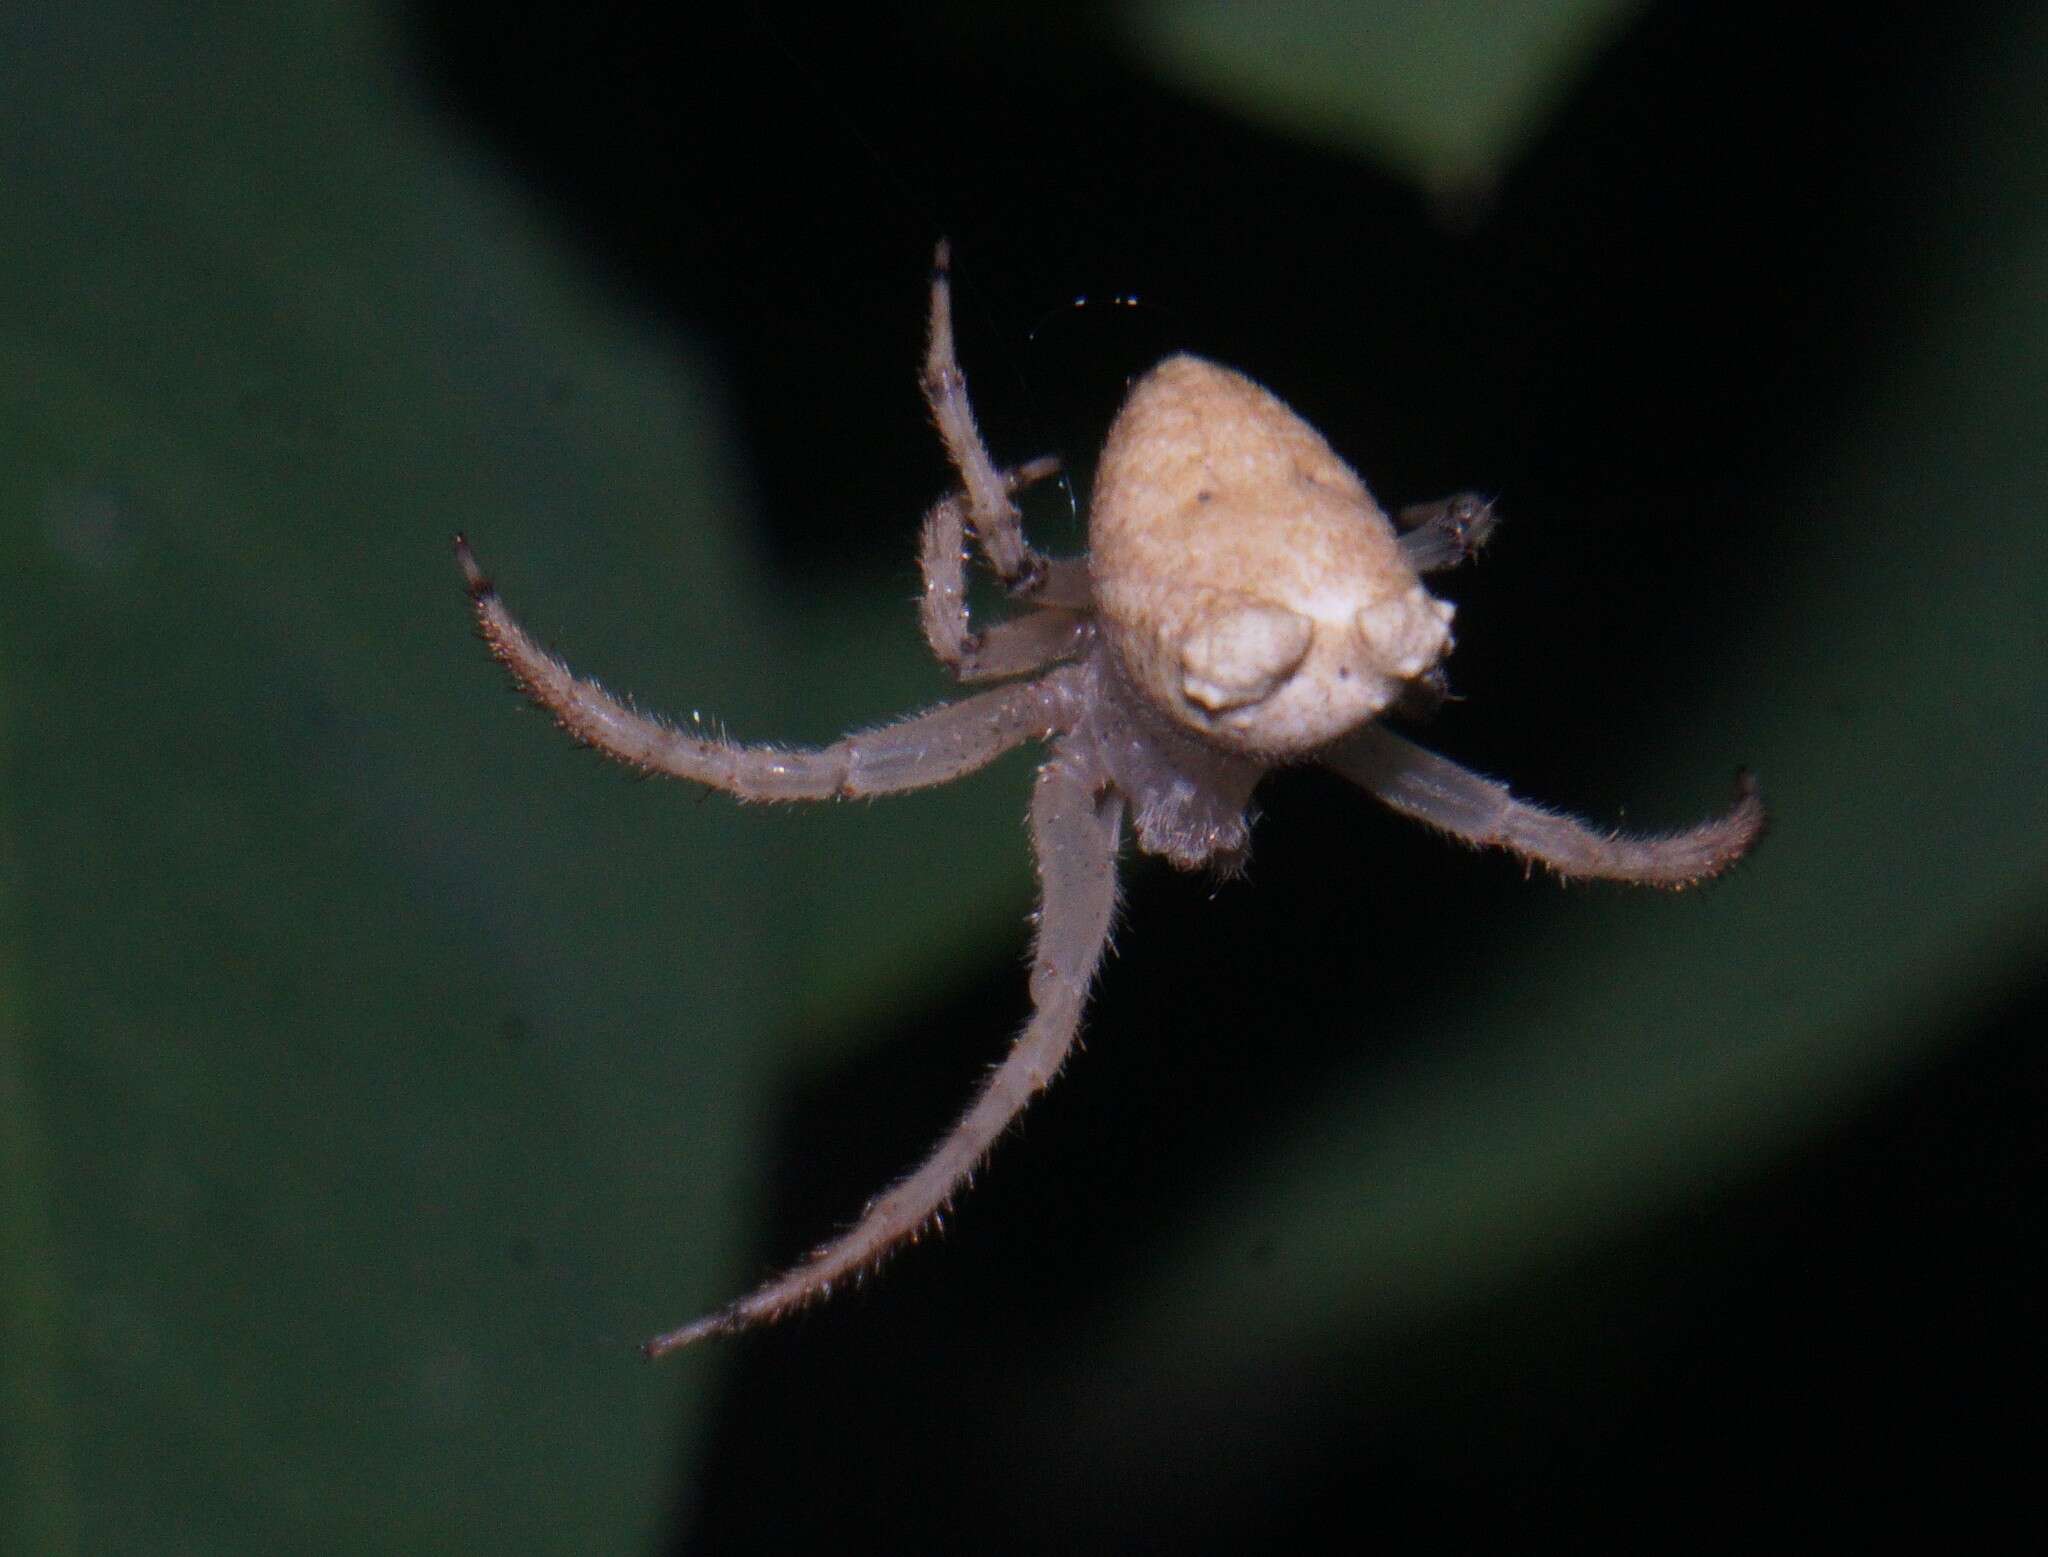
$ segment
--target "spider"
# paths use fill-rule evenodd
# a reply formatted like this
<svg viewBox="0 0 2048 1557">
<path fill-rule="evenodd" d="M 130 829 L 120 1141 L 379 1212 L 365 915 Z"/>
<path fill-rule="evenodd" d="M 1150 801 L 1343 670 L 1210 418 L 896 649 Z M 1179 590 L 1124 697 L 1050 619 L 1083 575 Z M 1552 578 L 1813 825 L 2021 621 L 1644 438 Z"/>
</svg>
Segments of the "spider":
<svg viewBox="0 0 2048 1557">
<path fill-rule="evenodd" d="M 948 246 L 935 252 L 922 390 L 959 482 L 923 520 L 921 627 L 932 652 L 957 681 L 997 686 L 819 749 L 739 745 L 644 715 L 540 648 L 508 611 L 461 536 L 454 542 L 482 637 L 519 686 L 574 738 L 631 767 L 712 786 L 745 801 L 818 801 L 919 790 L 965 776 L 1031 739 L 1050 743 L 1029 807 L 1040 894 L 1029 979 L 1032 1015 L 966 1111 L 920 1166 L 870 1202 L 853 1226 L 736 1302 L 645 1343 L 647 1358 L 778 1319 L 865 1272 L 929 1227 L 1072 1048 L 1115 913 L 1117 853 L 1127 817 L 1138 848 L 1181 867 L 1236 872 L 1247 857 L 1251 792 L 1275 766 L 1314 762 L 1335 770 L 1396 811 L 1473 846 L 1498 847 L 1559 874 L 1679 889 L 1724 871 L 1756 841 L 1764 812 L 1747 774 L 1729 813 L 1684 832 L 1643 838 L 1596 831 L 1412 744 L 1378 720 L 1440 702 L 1452 610 L 1420 581 L 1475 554 L 1495 523 L 1491 505 L 1468 494 L 1404 509 L 1393 523 L 1327 441 L 1271 393 L 1235 371 L 1188 354 L 1170 356 L 1133 384 L 1109 431 L 1094 483 L 1087 557 L 1048 558 L 1026 542 L 1015 494 L 1059 469 L 1054 457 L 998 469 L 979 435 L 953 341 Z M 968 540 L 1020 610 L 983 627 L 969 619 Z"/>
</svg>

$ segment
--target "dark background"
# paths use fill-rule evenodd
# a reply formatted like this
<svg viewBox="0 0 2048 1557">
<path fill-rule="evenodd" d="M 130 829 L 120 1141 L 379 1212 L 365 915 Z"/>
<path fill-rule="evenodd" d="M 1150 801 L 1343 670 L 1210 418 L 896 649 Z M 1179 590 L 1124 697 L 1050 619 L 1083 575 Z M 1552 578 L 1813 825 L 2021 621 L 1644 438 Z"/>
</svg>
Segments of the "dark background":
<svg viewBox="0 0 2048 1557">
<path fill-rule="evenodd" d="M 1805 1539 L 2038 1501 L 2043 1019 L 2048 217 L 2040 7 L 1640 6 L 1583 56 L 1488 178 L 1424 187 L 1367 138 L 1318 137 L 1179 86 L 1111 7 L 1001 4 L 955 13 L 598 5 L 85 4 L 0 22 L 0 1547 L 9 1551 L 1174 1550 Z M 1038 539 L 1078 549 L 1089 459 L 1131 374 L 1187 348 L 1249 371 L 1321 429 L 1390 507 L 1471 487 L 1499 498 L 1498 541 L 1443 585 L 1459 607 L 1452 701 L 1420 738 L 1532 797 L 1631 827 L 1685 826 L 1757 768 L 1774 829 L 1733 879 L 1688 898 L 1558 888 L 1399 824 L 1329 774 L 1269 780 L 1248 877 L 1222 886 L 1136 857 L 1081 1051 L 931 1241 L 815 1313 L 648 1370 L 632 1345 L 789 1262 L 916 1158 L 1023 1017 L 1024 767 L 895 804 L 774 813 L 622 779 L 524 713 L 468 634 L 447 536 L 462 527 L 541 636 L 650 704 L 804 742 L 946 694 L 911 631 L 914 523 L 948 476 L 915 389 L 933 241 L 954 243 L 961 352 L 996 457 L 1059 452 L 1073 477 L 1029 509 Z"/>
<path fill-rule="evenodd" d="M 615 6 L 524 6 L 485 29 L 459 10 L 428 22 L 449 111 L 473 117 L 637 290 L 718 342 L 739 389 L 762 514 L 787 578 L 901 570 L 843 518 L 878 472 L 931 468 L 931 449 L 903 439 L 914 278 L 935 232 L 955 241 L 971 375 L 994 447 L 1084 454 L 1127 376 L 1178 346 L 1250 367 L 1346 444 L 1390 502 L 1471 486 L 1504 495 L 1500 551 L 1455 590 L 1483 631 L 1460 646 L 1457 685 L 1486 691 L 1461 728 L 1468 755 L 1536 794 L 1602 792 L 1601 767 L 1702 696 L 1695 642 L 1735 635 L 1790 545 L 1779 490 L 1912 316 L 1925 185 L 1903 177 L 1982 36 L 1936 9 L 1809 6 L 1655 7 L 1608 49 L 1495 190 L 1434 206 L 1398 177 L 1248 126 L 1177 94 L 1105 48 L 1084 6 L 952 32 L 884 7 L 828 18 L 671 22 Z M 1250 1041 L 1260 985 L 1287 991 L 1340 948 L 1320 927 L 1368 922 L 1396 1012 L 1445 976 L 1432 954 L 1479 955 L 1517 911 L 1497 872 L 1447 883 L 1432 839 L 1375 840 L 1374 867 L 1402 885 L 1374 891 L 1330 844 L 1357 798 L 1313 777 L 1274 784 L 1254 883 L 1218 894 L 1138 867 L 1126 939 L 1090 1018 L 1099 1040 L 975 1193 L 940 1252 L 903 1260 L 879 1291 L 732 1348 L 697 1514 L 674 1532 L 675 1551 L 950 1544 L 1019 1551 L 1078 1542 L 1183 1550 L 1491 1533 L 1693 1514 L 1774 1523 L 2002 1478 L 2043 1317 L 2033 1265 L 2048 1174 L 2036 1129 L 2048 1100 L 2040 992 L 2004 995 L 1788 1156 L 1403 1337 L 1395 1355 L 1329 1360 L 1266 1383 L 1255 1422 L 1215 1430 L 1262 1440 L 1245 1461 L 1059 1468 L 1050 1499 L 1006 1432 L 1058 1361 L 1060 1320 L 1145 1256 L 1148 1234 L 1229 1167 L 1244 1116 L 1286 1116 L 1336 1062 L 1314 1031 Z M 790 1101 L 761 1262 L 806 1245 L 958 1105 L 957 1039 L 1020 1007 L 1007 964 Z M 863 364 L 875 396 L 813 393 L 820 354 Z M 1162 1086 L 1135 1028 L 1171 1035 L 1176 1076 Z M 1519 519 L 1569 514 L 1569 543 L 1537 545 Z"/>
</svg>

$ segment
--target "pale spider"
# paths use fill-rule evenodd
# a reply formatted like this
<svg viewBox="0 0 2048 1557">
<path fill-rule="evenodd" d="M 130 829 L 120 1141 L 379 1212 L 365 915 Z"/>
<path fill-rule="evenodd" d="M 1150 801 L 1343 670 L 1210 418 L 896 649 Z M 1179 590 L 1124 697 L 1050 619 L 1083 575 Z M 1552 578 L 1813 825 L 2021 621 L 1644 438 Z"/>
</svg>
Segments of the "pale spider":
<svg viewBox="0 0 2048 1557">
<path fill-rule="evenodd" d="M 923 521 L 921 626 L 932 651 L 958 681 L 1006 684 L 820 749 L 741 746 L 643 715 L 541 649 L 508 612 L 460 536 L 455 543 L 483 637 L 519 685 L 576 739 L 630 766 L 717 787 L 745 801 L 826 800 L 913 790 L 955 780 L 1033 738 L 1052 743 L 1032 793 L 1030 825 L 1041 889 L 1029 983 L 1033 1015 L 963 1116 L 920 1167 L 869 1203 L 855 1225 L 744 1298 L 644 1345 L 648 1357 L 776 1319 L 867 1270 L 928 1227 L 1071 1049 L 1115 913 L 1117 852 L 1127 809 L 1138 847 L 1184 868 L 1237 869 L 1248 851 L 1248 801 L 1262 775 L 1280 765 L 1313 762 L 1332 768 L 1395 810 L 1472 845 L 1500 847 L 1562 875 L 1680 888 L 1723 871 L 1756 840 L 1764 812 L 1746 776 L 1730 813 L 1684 833 L 1643 838 L 1604 833 L 1535 805 L 1383 728 L 1377 717 L 1440 699 L 1452 606 L 1428 594 L 1418 577 L 1470 557 L 1492 526 L 1490 505 L 1465 496 L 1403 510 L 1400 533 L 1325 440 L 1272 394 L 1238 373 L 1190 355 L 1170 356 L 1133 385 L 1111 427 L 1096 473 L 1086 558 L 1049 559 L 1027 544 L 1012 494 L 1058 469 L 1050 458 L 999 471 L 980 438 L 955 354 L 946 245 L 936 252 L 922 389 L 960 483 Z M 966 609 L 968 537 L 1022 612 L 976 630 Z"/>
</svg>

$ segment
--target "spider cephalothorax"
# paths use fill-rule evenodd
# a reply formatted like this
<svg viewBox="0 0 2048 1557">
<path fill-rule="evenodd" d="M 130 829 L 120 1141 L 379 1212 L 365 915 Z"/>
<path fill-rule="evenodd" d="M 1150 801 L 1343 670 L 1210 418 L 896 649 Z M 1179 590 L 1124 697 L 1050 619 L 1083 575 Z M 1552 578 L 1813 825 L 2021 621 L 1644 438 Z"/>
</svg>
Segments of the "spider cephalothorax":
<svg viewBox="0 0 2048 1557">
<path fill-rule="evenodd" d="M 960 481 L 923 524 L 921 624 L 932 651 L 958 680 L 1000 686 L 814 751 L 734 744 L 641 715 L 539 648 L 507 611 L 460 536 L 456 547 L 484 638 L 521 686 L 574 737 L 632 766 L 713 786 L 745 800 L 823 800 L 927 788 L 969 773 L 1029 739 L 1051 744 L 1030 804 L 1041 897 L 1030 977 L 1033 1016 L 965 1114 L 922 1165 L 870 1203 L 855 1226 L 738 1302 L 646 1344 L 649 1357 L 780 1317 L 862 1271 L 927 1226 L 1068 1053 L 1111 926 L 1118 845 L 1127 811 L 1139 847 L 1184 868 L 1237 865 L 1246 853 L 1251 790 L 1271 767 L 1312 761 L 1334 769 L 1398 811 L 1473 845 L 1499 847 L 1565 875 L 1679 888 L 1723 871 L 1756 840 L 1764 814 L 1748 782 L 1730 813 L 1684 833 L 1644 838 L 1597 832 L 1413 745 L 1375 721 L 1385 712 L 1439 698 L 1452 609 L 1426 591 L 1420 577 L 1470 557 L 1493 525 L 1490 505 L 1466 495 L 1401 511 L 1397 527 L 1323 438 L 1270 393 L 1236 372 L 1185 354 L 1167 359 L 1133 385 L 1111 428 L 1096 475 L 1087 558 L 1049 559 L 1027 545 L 1012 494 L 1058 469 L 1050 458 L 999 471 L 978 435 L 953 343 L 947 249 L 936 254 L 923 391 Z M 1021 610 L 979 630 L 968 620 L 966 568 L 969 537 Z"/>
</svg>

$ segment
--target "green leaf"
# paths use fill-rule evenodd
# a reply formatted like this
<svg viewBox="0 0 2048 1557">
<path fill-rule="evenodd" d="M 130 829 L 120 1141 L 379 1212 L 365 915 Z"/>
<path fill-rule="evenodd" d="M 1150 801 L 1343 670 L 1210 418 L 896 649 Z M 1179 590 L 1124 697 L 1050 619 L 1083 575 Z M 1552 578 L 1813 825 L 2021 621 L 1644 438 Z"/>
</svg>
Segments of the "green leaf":
<svg viewBox="0 0 2048 1557">
<path fill-rule="evenodd" d="M 1969 110 L 1894 174 L 1919 189 L 1927 225 L 1904 260 L 1918 305 L 1847 422 L 1819 441 L 1778 500 L 1772 597 L 1757 603 L 1754 642 L 1732 648 L 1711 679 L 1724 690 L 1661 759 L 1653 794 L 1687 793 L 1704 753 L 1741 753 L 1760 773 L 1774 822 L 1755 858 L 1694 899 L 1577 898 L 1540 933 L 1483 952 L 1437 1004 L 1430 1060 L 1397 1077 L 1370 1060 L 1171 1252 L 1098 1343 L 1097 1366 L 1124 1365 L 1162 1424 L 1183 1404 L 1211 1423 L 1251 1414 L 1275 1369 L 1313 1366 L 1332 1349 L 1382 1356 L 1416 1326 L 1756 1168 L 2036 977 L 2048 926 L 2048 678 L 2043 678 L 2042 602 L 2048 599 L 2048 530 L 2035 519 L 2048 481 L 2040 419 L 2048 337 L 2048 218 L 2037 196 L 2044 116 L 2034 40 L 1998 39 L 1949 90 Z M 1061 1455 L 1088 1454 L 1092 1430 L 1133 1450 L 1122 1419 L 1062 1428 Z M 1373 950 L 1360 946 L 1357 1005 L 1371 1034 Z"/>
<path fill-rule="evenodd" d="M 583 668 L 685 717 L 698 708 L 743 736 L 815 739 L 940 697 L 898 591 L 789 602 L 763 583 L 722 383 L 688 332 L 651 326 L 413 93 L 369 7 L 164 8 L 105 0 L 0 21 L 0 860 L 0 1546 L 10 1551 L 631 1548 L 669 1512 L 672 1457 L 698 1455 L 719 1352 L 644 1371 L 631 1344 L 732 1293 L 743 1278 L 768 1113 L 788 1076 L 1016 927 L 1027 900 L 1025 847 L 966 847 L 1023 810 L 1016 769 L 890 806 L 747 811 L 618 779 L 521 709 L 468 632 L 447 535 L 465 528 L 521 615 Z M 2036 38 L 2017 38 L 1949 103 L 1975 115 L 1898 176 L 1920 190 L 1919 333 L 1875 365 L 1857 418 L 1825 430 L 1784 494 L 1777 583 L 1644 793 L 1705 804 L 1701 764 L 1737 754 L 1759 766 L 1778 828 L 1737 880 L 1698 900 L 1572 898 L 1499 947 L 1438 1008 L 1440 1058 L 1404 1075 L 1346 1075 L 1094 1338 L 1057 1338 L 1076 1377 L 1140 1379 L 1153 1425 L 1180 1399 L 1234 1415 L 1274 1364 L 1393 1343 L 1402 1317 L 1487 1288 L 1776 1148 L 2027 975 L 2044 931 L 2041 683 L 2040 362 L 2048 357 Z M 1492 180 L 1625 8 L 1487 8 L 1524 31 L 1510 49 L 1478 21 L 1295 49 L 1300 12 L 1228 65 L 1279 121 L 1394 160 L 1435 190 Z M 1093 1419 L 1039 1408 L 1057 1452 L 1019 1445 L 1015 1464 L 1074 1463 Z M 1094 1464 L 1142 1463 L 1154 1445 L 1124 1419 Z M 1214 18 L 1156 8 L 1144 25 L 1208 41 Z"/>
<path fill-rule="evenodd" d="M 688 698 L 745 731 L 778 734 L 815 653 L 861 691 L 818 717 L 849 721 L 892 712 L 853 645 L 908 627 L 896 598 L 842 610 L 823 644 L 761 588 L 724 432 L 728 413 L 693 341 L 635 318 L 404 88 L 370 6 L 251 8 L 227 26 L 111 3 L 49 25 L 7 22 L 0 185 L 0 461 L 8 954 L 0 1007 L 0 1133 L 6 1138 L 4 1367 L 10 1470 L 0 1542 L 15 1551 L 630 1548 L 661 1518 L 676 1432 L 699 1424 L 705 1366 L 641 1369 L 633 1344 L 732 1293 L 780 1046 L 799 1012 L 824 1026 L 846 969 L 923 932 L 930 952 L 1022 910 L 1022 854 L 984 875 L 914 851 L 901 915 L 841 912 L 828 973 L 801 974 L 811 920 L 789 911 L 818 873 L 776 842 L 792 821 L 612 779 L 521 709 L 471 635 L 448 537 L 462 527 L 535 627 L 616 684 Z M 942 841 L 987 799 L 970 795 L 923 818 Z"/>
<path fill-rule="evenodd" d="M 1512 5 L 1483 0 L 1295 0 L 1253 5 L 1234 0 L 1138 0 L 1124 8 L 1123 25 L 1141 59 L 1162 76 L 1262 123 L 1379 159 L 1446 200 L 1470 197 L 1488 190 L 1577 80 L 1588 59 L 1640 8 L 1636 0 L 1548 0 Z"/>
</svg>

